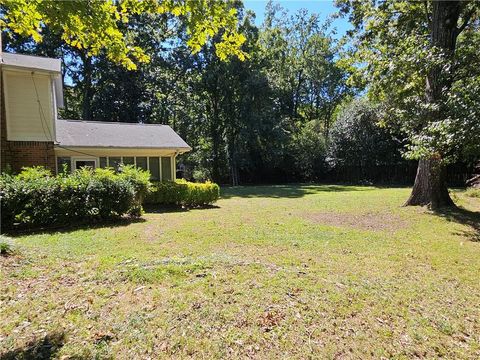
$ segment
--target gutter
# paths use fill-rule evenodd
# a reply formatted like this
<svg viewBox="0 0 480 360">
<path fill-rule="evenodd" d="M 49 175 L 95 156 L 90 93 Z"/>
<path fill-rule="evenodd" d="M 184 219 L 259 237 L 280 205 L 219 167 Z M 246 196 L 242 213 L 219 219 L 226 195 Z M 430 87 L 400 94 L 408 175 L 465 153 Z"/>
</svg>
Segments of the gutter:
<svg viewBox="0 0 480 360">
<path fill-rule="evenodd" d="M 74 148 L 97 149 L 110 149 L 141 150 L 145 150 L 143 149 L 152 150 L 160 150 L 164 149 L 177 151 L 180 154 L 193 150 L 192 149 L 191 147 L 185 148 L 181 148 L 172 146 L 158 147 L 133 147 L 111 146 L 103 146 L 87 145 L 89 146 L 83 145 L 64 145 L 59 142 L 55 143 L 60 147 L 69 148 Z"/>
</svg>

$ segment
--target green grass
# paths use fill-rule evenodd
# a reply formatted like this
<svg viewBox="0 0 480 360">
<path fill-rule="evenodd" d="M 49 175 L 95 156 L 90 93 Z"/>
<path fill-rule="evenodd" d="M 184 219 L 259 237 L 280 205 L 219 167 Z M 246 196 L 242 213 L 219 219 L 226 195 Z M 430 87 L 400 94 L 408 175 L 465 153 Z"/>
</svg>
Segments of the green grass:
<svg viewBox="0 0 480 360">
<path fill-rule="evenodd" d="M 471 197 L 480 198 L 480 188 L 469 188 L 465 193 L 465 195 Z"/>
<path fill-rule="evenodd" d="M 280 358 L 430 358 L 480 358 L 480 200 L 455 190 L 454 197 L 462 209 L 434 214 L 423 208 L 401 207 L 410 189 L 342 186 L 306 186 L 242 187 L 224 190 L 222 198 L 213 208 L 145 214 L 145 221 L 21 236 L 13 238 L 16 251 L 12 256 L 0 257 L 0 354 L 25 356 L 35 351 L 49 351 L 54 358 L 113 358 L 117 359 L 174 358 Z"/>
</svg>

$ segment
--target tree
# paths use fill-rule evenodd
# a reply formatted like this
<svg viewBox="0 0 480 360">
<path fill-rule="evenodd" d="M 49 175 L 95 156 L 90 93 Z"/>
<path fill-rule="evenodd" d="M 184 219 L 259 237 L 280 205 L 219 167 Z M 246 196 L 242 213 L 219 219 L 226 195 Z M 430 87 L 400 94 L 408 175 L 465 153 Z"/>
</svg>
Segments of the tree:
<svg viewBox="0 0 480 360">
<path fill-rule="evenodd" d="M 250 13 L 242 19 L 240 30 L 247 39 L 241 49 L 249 54 L 249 58 L 243 62 L 233 58 L 230 62 L 220 62 L 214 55 L 214 44 L 204 47 L 200 53 L 197 63 L 201 64 L 201 81 L 198 89 L 204 94 L 205 106 L 205 116 L 200 119 L 199 127 L 206 129 L 205 136 L 209 141 L 209 145 L 203 142 L 204 149 L 209 149 L 211 162 L 210 166 L 213 179 L 219 180 L 228 178 L 233 185 L 238 185 L 240 181 L 240 172 L 247 173 L 255 173 L 258 168 L 255 164 L 261 163 L 266 153 L 261 144 L 267 136 L 274 137 L 275 133 L 272 129 L 272 124 L 266 125 L 270 120 L 270 110 L 273 104 L 270 95 L 271 91 L 267 80 L 262 71 L 264 65 L 258 49 L 258 29 L 253 24 Z M 271 134 L 265 134 L 265 129 L 268 125 Z"/>
<path fill-rule="evenodd" d="M 408 157 L 419 159 L 417 174 L 411 195 L 405 205 L 428 205 L 433 208 L 453 205 L 446 186 L 444 174 L 446 163 L 459 156 L 462 152 L 457 141 L 450 140 L 458 133 L 470 128 L 464 119 L 459 119 L 457 109 L 470 106 L 456 95 L 460 80 L 456 77 L 463 73 L 468 63 L 462 56 L 466 56 L 469 41 L 475 41 L 478 50 L 478 36 L 473 40 L 479 26 L 478 19 L 480 6 L 479 2 L 436 1 L 414 2 L 387 0 L 376 2 L 361 2 L 349 0 L 338 0 L 337 4 L 342 14 L 347 14 L 355 28 L 350 35 L 359 43 L 352 56 L 357 75 L 351 79 L 369 84 L 369 97 L 385 104 L 383 118 L 386 125 L 398 126 L 408 135 L 409 143 Z M 475 61 L 479 57 L 469 53 L 469 60 Z M 472 141 L 465 138 L 465 146 Z"/>
<path fill-rule="evenodd" d="M 379 117 L 379 111 L 378 106 L 371 103 L 366 99 L 357 99 L 345 106 L 340 112 L 332 129 L 328 152 L 330 164 L 339 168 L 352 166 L 360 169 L 363 179 L 370 179 L 369 172 L 375 167 L 384 165 L 391 166 L 402 162 L 401 152 L 402 144 L 398 137 L 393 136 L 387 129 L 378 126 Z"/>
<path fill-rule="evenodd" d="M 292 154 L 293 172 L 297 179 L 312 181 L 319 180 L 320 177 L 326 173 L 327 166 L 326 161 L 326 145 L 325 138 L 322 134 L 324 124 L 317 120 L 312 120 L 301 125 L 299 131 L 295 131 L 289 144 L 289 152 Z"/>
<path fill-rule="evenodd" d="M 272 85 L 278 95 L 279 103 L 279 111 L 284 116 L 284 128 L 295 127 L 294 121 L 308 122 L 315 121 L 321 122 L 324 135 L 328 139 L 329 130 L 333 122 L 335 108 L 347 97 L 353 93 L 353 89 L 345 84 L 349 74 L 345 69 L 339 66 L 339 45 L 327 32 L 328 22 L 322 25 L 317 14 L 310 14 L 305 10 L 301 10 L 290 16 L 281 6 L 268 2 L 266 9 L 266 15 L 260 39 L 263 55 L 269 66 L 267 74 Z"/>
<path fill-rule="evenodd" d="M 189 37 L 188 44 L 193 52 L 198 52 L 205 43 L 221 30 L 222 36 L 216 47 L 216 53 L 222 60 L 233 54 L 244 60 L 244 54 L 240 48 L 245 39 L 237 30 L 237 22 L 236 9 L 227 2 L 222 1 L 174 0 L 170 1 L 152 0 L 139 1 L 135 0 L 107 1 L 100 0 L 82 1 L 15 0 L 3 2 L 0 14 L 0 27 L 2 31 L 7 31 L 31 38 L 36 42 L 41 42 L 45 29 L 58 34 L 66 44 L 78 49 L 84 49 L 87 57 L 99 55 L 103 51 L 110 61 L 121 64 L 129 69 L 136 69 L 136 62 L 147 62 L 149 58 L 141 47 L 134 45 L 122 30 L 122 24 L 127 24 L 132 16 L 144 13 L 169 14 L 179 18 L 185 23 Z"/>
</svg>

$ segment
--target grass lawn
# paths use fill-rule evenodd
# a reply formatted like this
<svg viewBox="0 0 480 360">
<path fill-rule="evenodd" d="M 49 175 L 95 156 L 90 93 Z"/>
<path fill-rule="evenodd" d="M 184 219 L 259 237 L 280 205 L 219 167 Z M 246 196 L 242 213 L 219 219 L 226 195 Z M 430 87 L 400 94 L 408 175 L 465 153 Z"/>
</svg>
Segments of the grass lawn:
<svg viewBox="0 0 480 360">
<path fill-rule="evenodd" d="M 307 186 L 240 187 L 226 190 L 215 208 L 146 214 L 143 221 L 107 226 L 13 237 L 17 250 L 16 255 L 0 258 L 0 353 L 5 358 L 40 354 L 63 358 L 88 359 L 94 358 L 139 359 L 169 357 L 228 358 L 236 357 L 273 358 L 441 358 L 480 358 L 480 198 L 468 198 L 460 191 L 455 192 L 456 201 L 463 209 L 437 215 L 421 208 L 402 208 L 410 189 L 342 186 Z"/>
</svg>

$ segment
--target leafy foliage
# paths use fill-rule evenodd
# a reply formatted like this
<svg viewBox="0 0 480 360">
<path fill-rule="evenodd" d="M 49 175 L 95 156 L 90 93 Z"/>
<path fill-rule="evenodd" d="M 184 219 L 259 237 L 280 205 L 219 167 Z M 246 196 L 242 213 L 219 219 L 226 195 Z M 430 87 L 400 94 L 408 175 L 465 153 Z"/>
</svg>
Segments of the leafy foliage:
<svg viewBox="0 0 480 360">
<path fill-rule="evenodd" d="M 79 170 L 67 175 L 52 176 L 50 172 L 42 168 L 25 168 L 23 172 L 15 176 L 3 174 L 0 178 L 1 205 L 2 224 L 3 228 L 10 228 L 16 223 L 29 227 L 59 225 L 75 222 L 92 221 L 99 221 L 119 217 L 124 215 L 137 216 L 141 215 L 141 202 L 149 186 L 149 174 L 141 170 L 126 168 L 119 174 L 114 173 L 112 169 L 97 169 L 93 171 L 88 169 Z"/>
<path fill-rule="evenodd" d="M 193 122 L 187 126 L 186 137 L 196 151 L 188 156 L 187 161 L 203 176 L 219 182 L 229 182 L 235 185 L 242 182 L 309 180 L 318 179 L 324 172 L 325 145 L 329 130 L 334 120 L 334 111 L 338 105 L 352 94 L 353 90 L 346 86 L 347 74 L 337 64 L 336 56 L 339 50 L 333 39 L 326 33 L 317 16 L 308 17 L 303 11 L 292 15 L 284 14 L 281 8 L 271 7 L 261 29 L 256 29 L 247 13 L 240 28 L 246 36 L 244 51 L 251 55 L 249 59 L 243 62 L 218 63 L 212 56 L 212 50 L 206 47 L 197 61 L 204 64 L 199 74 L 201 81 L 196 89 L 201 95 L 196 101 Z"/>
<path fill-rule="evenodd" d="M 391 165 L 401 161 L 401 154 L 402 142 L 396 139 L 389 133 L 387 129 L 378 126 L 379 116 L 379 107 L 374 105 L 364 99 L 354 101 L 343 109 L 340 113 L 332 129 L 329 147 L 329 160 L 335 166 L 353 165 L 354 166 L 370 167 L 378 165 Z"/>
<path fill-rule="evenodd" d="M 122 65 L 129 69 L 137 69 L 136 62 L 148 62 L 149 57 L 142 48 L 131 43 L 130 39 L 122 30 L 122 25 L 127 24 L 133 16 L 145 13 L 150 14 L 165 14 L 181 19 L 185 23 L 189 37 L 187 43 L 193 52 L 198 52 L 204 44 L 216 34 L 222 31 L 221 39 L 216 48 L 217 55 L 224 60 L 232 54 L 244 59 L 245 55 L 240 48 L 245 39 L 236 29 L 237 22 L 236 9 L 230 6 L 228 2 L 220 1 L 205 1 L 189 0 L 185 1 L 169 0 L 165 1 L 157 0 L 138 1 L 134 0 L 110 1 L 80 1 L 17 0 L 3 2 L 4 11 L 0 13 L 0 28 L 31 38 L 36 42 L 41 42 L 45 28 L 60 35 L 64 42 L 74 48 L 86 50 L 87 56 L 98 56 L 103 50 L 109 60 Z"/>
<path fill-rule="evenodd" d="M 293 171 L 298 178 L 310 181 L 318 180 L 323 175 L 327 172 L 327 165 L 326 161 L 327 149 L 326 139 L 322 132 L 323 128 L 321 125 L 320 121 L 313 120 L 300 125 L 298 131 L 295 132 L 291 143 L 289 149 L 290 156 L 292 157 Z"/>
<path fill-rule="evenodd" d="M 1 238 L 0 239 L 0 255 L 5 256 L 7 256 L 13 253 L 13 250 L 12 245 Z"/>
<path fill-rule="evenodd" d="M 148 171 L 144 171 L 131 165 L 122 165 L 119 172 L 115 174 L 119 178 L 132 184 L 136 195 L 136 201 L 138 205 L 142 204 L 144 199 L 150 190 L 151 188 L 150 178 L 150 174 Z M 105 173 L 106 176 L 110 176 L 112 169 L 96 169 L 96 173 Z"/>
<path fill-rule="evenodd" d="M 333 120 L 334 111 L 344 98 L 352 94 L 354 90 L 345 84 L 349 74 L 340 64 L 339 58 L 341 47 L 326 31 L 329 22 L 321 25 L 318 15 L 309 15 L 305 9 L 290 15 L 279 6 L 268 3 L 266 10 L 266 16 L 263 30 L 260 37 L 263 55 L 268 61 L 267 73 L 270 81 L 277 94 L 279 106 L 287 120 L 322 121 L 323 130 L 327 136 Z"/>
<path fill-rule="evenodd" d="M 147 197 L 145 201 L 147 204 L 162 205 L 180 205 L 190 207 L 196 207 L 209 205 L 218 200 L 220 193 L 220 189 L 218 185 L 208 181 L 204 183 L 194 183 L 183 180 L 178 180 L 175 182 L 165 182 L 155 183 L 152 190 Z"/>
<path fill-rule="evenodd" d="M 460 16 L 459 23 L 455 25 L 456 47 L 452 53 L 433 44 L 431 35 L 433 2 L 387 1 L 377 2 L 361 2 L 346 0 L 338 0 L 337 4 L 342 14 L 348 14 L 350 21 L 356 28 L 350 33 L 356 47 L 352 48 L 349 69 L 355 73 L 349 80 L 353 83 L 369 85 L 369 98 L 383 103 L 381 121 L 386 125 L 403 131 L 409 139 L 407 157 L 417 159 L 436 157 L 441 158 L 445 163 L 461 159 L 471 159 L 480 156 L 478 141 L 480 136 L 479 91 L 480 76 L 478 48 L 480 44 L 479 27 L 480 6 L 478 2 L 472 1 L 458 2 Z M 430 86 L 426 86 L 426 78 L 434 71 L 437 83 L 444 85 L 434 101 L 428 95 Z"/>
</svg>

